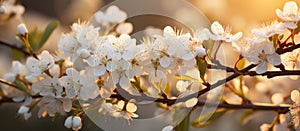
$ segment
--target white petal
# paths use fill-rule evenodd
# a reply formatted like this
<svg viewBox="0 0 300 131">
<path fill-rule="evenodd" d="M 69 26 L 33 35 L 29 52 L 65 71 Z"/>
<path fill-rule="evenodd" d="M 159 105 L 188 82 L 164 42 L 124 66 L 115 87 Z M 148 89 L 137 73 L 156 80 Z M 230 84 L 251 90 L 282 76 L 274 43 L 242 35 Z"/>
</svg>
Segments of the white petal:
<svg viewBox="0 0 300 131">
<path fill-rule="evenodd" d="M 171 125 L 165 127 L 161 130 L 164 131 L 173 131 L 174 127 Z"/>
<path fill-rule="evenodd" d="M 224 34 L 224 32 L 225 32 L 223 27 L 222 26 L 219 22 L 216 21 L 212 23 L 214 24 L 211 25 L 211 31 L 215 34 L 217 35 Z"/>
<path fill-rule="evenodd" d="M 275 66 L 280 65 L 281 64 L 281 60 L 280 56 L 276 53 L 274 53 L 270 55 L 267 55 L 267 61 L 271 64 Z"/>
<path fill-rule="evenodd" d="M 73 116 L 69 116 L 65 121 L 64 126 L 68 128 L 71 128 L 72 126 L 72 120 L 73 122 L 72 118 L 73 120 Z"/>
<path fill-rule="evenodd" d="M 172 27 L 170 26 L 166 26 L 163 31 L 164 36 L 168 37 L 172 36 L 176 36 L 176 34 Z"/>
<path fill-rule="evenodd" d="M 237 33 L 230 38 L 230 39 L 231 40 L 226 42 L 231 42 L 236 41 L 242 37 L 243 33 L 241 32 L 239 32 Z"/>
<path fill-rule="evenodd" d="M 100 76 L 104 75 L 106 71 L 106 67 L 103 65 L 99 66 L 97 66 L 94 70 L 94 75 L 96 76 Z"/>
<path fill-rule="evenodd" d="M 130 85 L 130 80 L 124 76 L 121 76 L 119 83 L 122 88 L 128 88 Z"/>
<path fill-rule="evenodd" d="M 116 27 L 116 32 L 120 34 L 130 34 L 133 30 L 133 25 L 131 23 L 127 22 L 125 23 L 123 23 L 119 24 L 117 28 Z"/>
<path fill-rule="evenodd" d="M 259 63 L 256 68 L 256 73 L 261 74 L 266 72 L 267 70 L 267 65 L 265 61 L 262 61 L 264 62 Z"/>
<path fill-rule="evenodd" d="M 165 56 L 160 59 L 159 60 L 161 66 L 165 68 L 169 67 L 171 62 L 171 59 Z"/>
</svg>

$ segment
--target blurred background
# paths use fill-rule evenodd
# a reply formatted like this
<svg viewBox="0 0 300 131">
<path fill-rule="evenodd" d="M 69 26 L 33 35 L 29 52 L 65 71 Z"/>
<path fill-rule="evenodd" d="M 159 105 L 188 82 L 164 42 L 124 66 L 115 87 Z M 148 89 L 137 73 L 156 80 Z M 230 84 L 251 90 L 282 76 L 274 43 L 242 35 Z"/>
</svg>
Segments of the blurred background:
<svg viewBox="0 0 300 131">
<path fill-rule="evenodd" d="M 44 48 L 51 50 L 55 50 L 61 34 L 70 30 L 69 28 L 71 24 L 79 20 L 87 20 L 98 10 L 102 7 L 112 2 L 114 0 L 20 0 L 20 4 L 24 5 L 26 9 L 23 19 L 12 19 L 3 24 L 0 25 L 0 40 L 17 45 L 21 44 L 15 37 L 17 24 L 24 22 L 30 27 L 36 26 L 41 30 L 45 28 L 47 24 L 54 20 L 59 20 L 61 25 L 57 28 Z M 188 2 L 203 12 L 209 22 L 218 21 L 224 25 L 230 25 L 234 33 L 242 30 L 246 35 L 251 28 L 260 26 L 266 21 L 271 21 L 277 18 L 274 10 L 278 8 L 282 9 L 284 4 L 287 0 L 188 0 Z M 58 130 L 67 130 L 63 125 L 64 121 L 64 117 L 52 118 L 44 118 L 38 119 L 36 115 L 36 109 L 33 113 L 33 117 L 26 121 L 23 120 L 17 116 L 18 104 L 2 104 L 0 107 L 0 120 L 1 130 L 20 130 L 24 131 L 41 130 L 47 131 Z M 256 117 L 256 118 L 241 126 L 239 122 L 241 112 L 239 113 L 228 113 L 223 117 L 207 127 L 193 130 L 230 130 L 234 131 L 243 130 L 258 130 L 261 123 L 269 123 L 272 121 L 272 117 Z M 143 17 L 130 18 L 128 21 L 138 24 L 134 24 L 135 31 L 143 30 L 149 22 L 159 28 L 161 28 L 166 25 L 179 26 L 184 26 L 179 22 L 162 17 L 156 20 L 152 20 L 152 17 L 142 16 Z M 12 59 L 9 48 L 0 46 L 0 76 L 8 72 L 10 67 L 10 62 Z M 94 125 L 85 117 L 83 130 L 102 130 Z M 183 17 L 192 23 L 194 18 L 190 13 L 181 10 L 179 17 Z M 172 3 L 163 3 L 163 4 L 158 7 L 168 8 L 176 12 L 178 8 L 172 8 Z M 264 116 L 274 116 L 276 113 L 270 113 L 262 112 L 255 115 L 258 116 L 264 114 Z M 207 27 L 210 25 L 202 22 L 203 27 Z M 234 63 L 229 60 L 228 63 Z M 131 5 L 135 7 L 139 5 Z"/>
</svg>

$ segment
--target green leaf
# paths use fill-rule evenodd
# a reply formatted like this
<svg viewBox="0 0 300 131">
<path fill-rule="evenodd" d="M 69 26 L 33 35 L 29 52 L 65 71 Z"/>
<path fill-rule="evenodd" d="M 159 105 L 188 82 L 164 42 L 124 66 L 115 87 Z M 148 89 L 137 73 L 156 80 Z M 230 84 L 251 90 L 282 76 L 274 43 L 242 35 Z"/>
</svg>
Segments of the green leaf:
<svg viewBox="0 0 300 131">
<path fill-rule="evenodd" d="M 48 25 L 44 31 L 42 36 L 38 44 L 38 45 L 37 49 L 40 50 L 46 42 L 52 33 L 59 24 L 59 23 L 58 21 L 54 21 L 49 24 Z"/>
<path fill-rule="evenodd" d="M 24 57 L 25 59 L 25 54 L 24 53 L 19 51 L 15 49 L 11 49 L 11 50 L 13 57 L 14 60 L 22 61 L 23 59 Z"/>
<path fill-rule="evenodd" d="M 279 34 L 275 34 L 272 38 L 272 41 L 275 49 L 279 48 L 278 37 L 279 39 Z"/>
<path fill-rule="evenodd" d="M 236 66 L 238 70 L 239 69 L 243 69 L 245 65 L 245 58 L 243 58 L 239 60 Z"/>
<path fill-rule="evenodd" d="M 222 109 L 218 109 L 214 112 L 210 112 L 206 114 L 202 115 L 194 120 L 192 123 L 193 126 L 196 127 L 202 127 L 210 124 L 222 116 L 228 111 L 230 110 L 226 109 L 220 108 Z"/>
<path fill-rule="evenodd" d="M 38 43 L 41 38 L 42 34 L 42 33 L 39 32 L 37 27 L 36 26 L 32 26 L 34 27 L 31 27 L 28 35 L 28 39 L 30 46 L 30 47 L 34 52 L 38 51 Z"/>
<path fill-rule="evenodd" d="M 189 130 L 190 122 L 190 114 L 189 114 L 184 118 L 186 119 L 182 120 L 180 124 L 175 127 L 175 131 L 188 131 Z"/>
<path fill-rule="evenodd" d="M 244 112 L 240 118 L 240 123 L 243 125 L 247 123 L 249 119 L 246 118 L 250 118 L 248 117 L 255 113 L 255 111 L 253 110 L 248 110 Z"/>
<path fill-rule="evenodd" d="M 18 89 L 26 93 L 30 93 L 29 92 L 25 84 L 21 81 L 17 79 L 16 79 L 15 83 L 14 81 L 15 85 L 19 88 Z"/>
<path fill-rule="evenodd" d="M 200 77 L 204 82 L 205 83 L 206 83 L 205 76 L 205 75 L 207 68 L 208 65 L 206 61 L 203 59 L 199 57 L 196 57 L 197 64 L 199 72 L 200 72 Z"/>
<path fill-rule="evenodd" d="M 300 32 L 300 22 L 297 23 L 297 27 L 294 31 L 295 36 L 297 34 Z"/>
<path fill-rule="evenodd" d="M 206 49 L 208 57 L 211 58 L 211 55 L 213 51 L 214 43 L 212 41 L 206 40 L 205 41 L 204 40 L 202 44 L 205 49 Z"/>
</svg>

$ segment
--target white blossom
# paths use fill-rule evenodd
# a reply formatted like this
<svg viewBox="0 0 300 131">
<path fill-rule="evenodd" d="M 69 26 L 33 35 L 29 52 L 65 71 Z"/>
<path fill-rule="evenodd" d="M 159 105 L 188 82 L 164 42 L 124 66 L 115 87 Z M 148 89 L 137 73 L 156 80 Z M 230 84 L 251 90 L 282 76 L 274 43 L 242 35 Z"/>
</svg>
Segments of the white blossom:
<svg viewBox="0 0 300 131">
<path fill-rule="evenodd" d="M 19 24 L 17 28 L 18 28 L 18 34 L 24 37 L 28 34 L 28 31 L 25 24 Z"/>
<path fill-rule="evenodd" d="M 62 97 L 63 89 L 63 88 L 59 83 L 58 81 L 60 73 L 60 69 L 58 65 L 54 65 L 53 67 L 49 69 L 49 72 L 51 76 L 45 75 L 42 80 L 39 81 L 32 84 L 32 90 L 34 94 L 38 94 L 42 96 L 51 96 L 55 97 L 60 98 Z"/>
<path fill-rule="evenodd" d="M 127 22 L 123 23 L 122 23 L 117 26 L 116 31 L 118 34 L 130 34 L 133 30 L 133 25 L 131 23 Z"/>
<path fill-rule="evenodd" d="M 208 29 L 204 29 L 203 33 L 204 32 L 206 32 L 206 33 L 212 40 L 221 41 L 221 40 L 227 42 L 232 43 L 230 42 L 236 41 L 242 37 L 242 32 L 239 32 L 233 35 L 231 33 L 231 29 L 228 27 L 227 27 L 224 29 L 222 25 L 217 21 L 216 21 L 211 25 L 211 29 L 212 33 L 210 33 Z"/>
<path fill-rule="evenodd" d="M 28 111 L 30 111 L 30 108 L 26 106 L 25 107 L 24 105 L 20 107 L 18 111 L 19 114 L 23 115 L 25 120 L 28 120 L 32 115 L 32 113 Z"/>
<path fill-rule="evenodd" d="M 18 16 L 20 16 L 25 12 L 25 8 L 21 5 L 14 4 L 16 3 L 15 1 L 17 0 L 5 0 L 3 1 L 2 2 L 0 6 L 0 15 L 1 13 L 4 14 L 9 15 L 14 14 Z"/>
<path fill-rule="evenodd" d="M 291 98 L 294 103 L 298 106 L 300 106 L 300 94 L 298 90 L 293 90 L 291 93 Z"/>
<path fill-rule="evenodd" d="M 28 69 L 31 74 L 27 77 L 36 77 L 40 75 L 41 75 L 41 73 L 51 68 L 54 64 L 54 59 L 52 55 L 47 51 L 43 51 L 39 57 L 39 59 L 33 58 L 34 57 L 29 57 L 26 62 L 26 65 Z"/>
<path fill-rule="evenodd" d="M 105 25 L 112 23 L 119 23 L 123 21 L 127 18 L 127 14 L 123 11 L 118 8 L 117 6 L 113 5 L 111 6 L 104 12 L 100 11 L 96 12 L 96 14 L 94 16 L 97 22 L 100 23 L 104 24 Z"/>
<path fill-rule="evenodd" d="M 300 20 L 300 14 L 298 8 L 297 3 L 293 1 L 290 1 L 286 2 L 283 8 L 283 11 L 279 9 L 276 9 L 276 13 L 278 17 L 284 21 L 289 22 L 296 22 Z"/>
<path fill-rule="evenodd" d="M 284 23 L 276 21 L 275 21 L 270 24 L 264 26 L 260 28 L 254 29 L 251 30 L 252 34 L 254 34 L 256 36 L 260 38 L 267 38 L 271 37 L 276 34 L 280 34 L 284 32 L 286 28 Z"/>
<path fill-rule="evenodd" d="M 279 55 L 275 52 L 275 47 L 274 49 L 273 43 L 265 40 L 260 39 L 258 40 L 254 38 L 249 38 L 248 37 L 246 45 L 240 45 L 241 47 L 241 53 L 246 59 L 255 64 L 258 64 L 256 68 L 256 72 L 259 74 L 265 73 L 267 70 L 267 63 L 269 63 L 275 66 L 277 66 L 281 64 L 281 59 Z M 245 47 L 242 47 L 243 46 Z"/>
<path fill-rule="evenodd" d="M 76 69 L 72 68 L 68 68 L 67 70 L 66 68 L 66 72 L 67 76 L 64 76 L 62 77 L 58 80 L 60 85 L 63 86 L 66 92 L 66 97 L 69 98 L 75 98 L 78 94 L 79 91 L 82 86 L 82 84 L 80 82 L 80 74 Z"/>
<path fill-rule="evenodd" d="M 65 121 L 64 125 L 66 126 L 64 127 L 71 128 L 76 131 L 77 131 L 82 128 L 82 121 L 80 117 L 78 116 L 69 116 Z"/>
<path fill-rule="evenodd" d="M 72 105 L 72 101 L 70 99 L 64 98 L 57 98 L 49 96 L 46 96 L 42 98 L 42 99 L 38 104 L 38 105 L 40 108 L 38 112 L 38 117 L 44 117 L 48 114 L 53 117 L 57 113 L 61 114 L 59 115 L 65 115 L 66 113 L 64 112 L 68 112 L 71 111 Z"/>
</svg>

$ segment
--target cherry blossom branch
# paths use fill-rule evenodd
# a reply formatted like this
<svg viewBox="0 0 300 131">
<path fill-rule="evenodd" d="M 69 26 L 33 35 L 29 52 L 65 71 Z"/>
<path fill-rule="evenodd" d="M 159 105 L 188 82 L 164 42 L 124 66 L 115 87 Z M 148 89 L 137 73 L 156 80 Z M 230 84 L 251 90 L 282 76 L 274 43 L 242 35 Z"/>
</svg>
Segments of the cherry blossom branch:
<svg viewBox="0 0 300 131">
<path fill-rule="evenodd" d="M 264 105 L 257 105 L 249 103 L 248 104 L 242 103 L 244 104 L 238 104 L 220 103 L 216 103 L 204 101 L 199 100 L 197 104 L 197 106 L 212 106 L 220 108 L 233 109 L 247 109 L 258 110 L 271 111 L 275 111 L 281 114 L 284 114 L 288 112 L 289 110 L 289 106 L 282 106 Z M 169 105 L 168 103 L 173 103 L 174 101 L 174 99 L 170 99 L 166 98 L 162 99 L 155 98 L 144 95 L 140 96 L 135 96 L 130 94 L 126 91 L 120 88 L 118 88 L 117 94 L 113 94 L 110 98 L 115 98 L 121 100 L 127 101 L 131 99 L 133 99 L 137 101 L 137 102 L 142 101 L 149 101 L 160 102 L 165 103 Z"/>
<path fill-rule="evenodd" d="M 31 55 L 30 53 L 23 48 L 21 46 L 21 48 L 11 44 L 9 44 L 5 42 L 0 40 L 0 45 L 2 45 L 8 47 L 12 49 L 14 49 L 23 53 L 28 56 Z"/>
<path fill-rule="evenodd" d="M 247 72 L 244 74 L 242 75 L 256 76 L 260 75 L 261 76 L 267 76 L 267 78 L 272 78 L 278 76 L 283 76 L 296 75 L 300 75 L 300 70 L 287 70 L 283 71 L 268 71 L 262 74 L 258 74 L 254 71 L 251 71 Z"/>
<path fill-rule="evenodd" d="M 281 114 L 287 114 L 285 113 L 289 112 L 289 106 L 279 106 L 273 105 L 275 106 L 271 105 L 263 105 L 247 104 L 237 104 L 221 103 L 213 103 L 202 101 L 198 101 L 197 105 L 200 106 L 211 106 L 215 107 L 217 106 L 218 108 L 235 109 L 247 109 L 258 110 L 271 111 L 275 111 Z"/>
</svg>

